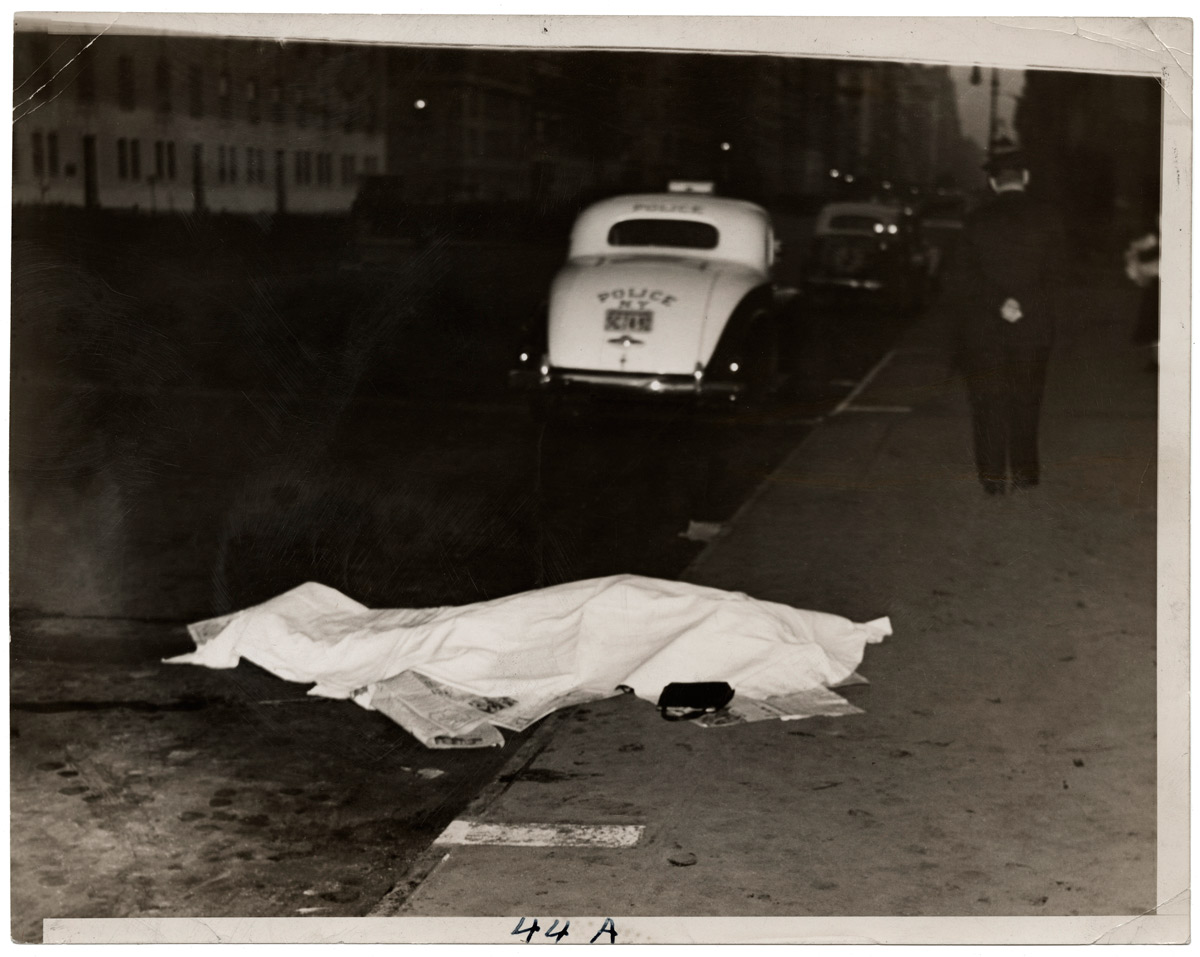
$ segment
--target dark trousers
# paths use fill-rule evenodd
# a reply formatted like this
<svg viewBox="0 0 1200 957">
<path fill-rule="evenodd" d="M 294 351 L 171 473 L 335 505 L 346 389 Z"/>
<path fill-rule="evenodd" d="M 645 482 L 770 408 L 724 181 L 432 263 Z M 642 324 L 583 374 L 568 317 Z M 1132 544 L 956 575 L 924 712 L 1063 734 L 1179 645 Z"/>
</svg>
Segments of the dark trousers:
<svg viewBox="0 0 1200 957">
<path fill-rule="evenodd" d="M 967 371 L 969 395 L 972 413 L 975 456 L 979 477 L 985 483 L 1003 483 L 1009 471 L 1015 484 L 1034 484 L 1039 480 L 1038 427 L 1047 360 L 1045 355 L 1002 352 L 969 362 Z"/>
</svg>

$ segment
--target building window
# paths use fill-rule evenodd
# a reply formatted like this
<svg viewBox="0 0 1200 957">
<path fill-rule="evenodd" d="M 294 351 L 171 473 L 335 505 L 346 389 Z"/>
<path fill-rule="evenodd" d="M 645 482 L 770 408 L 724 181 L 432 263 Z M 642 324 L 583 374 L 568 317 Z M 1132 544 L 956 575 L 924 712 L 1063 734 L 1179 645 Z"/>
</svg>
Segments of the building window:
<svg viewBox="0 0 1200 957">
<path fill-rule="evenodd" d="M 367 175 L 375 175 L 378 170 L 378 159 L 374 156 L 364 157 L 364 173 Z"/>
<path fill-rule="evenodd" d="M 129 163 L 130 179 L 137 180 L 141 178 L 140 155 L 140 140 L 132 138 L 129 142 Z"/>
<path fill-rule="evenodd" d="M 227 155 L 229 167 L 229 181 L 234 184 L 237 180 L 237 149 L 229 146 Z"/>
<path fill-rule="evenodd" d="M 285 118 L 285 110 L 283 98 L 282 84 L 276 79 L 271 88 L 271 117 L 274 123 L 282 123 Z"/>
<path fill-rule="evenodd" d="M 160 57 L 156 63 L 155 76 L 155 88 L 158 111 L 168 113 L 172 111 L 171 90 L 171 70 L 169 61 L 165 58 Z"/>
<path fill-rule="evenodd" d="M 232 110 L 230 94 L 230 77 L 228 72 L 223 72 L 219 75 L 218 82 L 218 104 L 220 117 L 223 119 L 229 119 L 232 114 Z"/>
<path fill-rule="evenodd" d="M 227 175 L 226 158 L 226 148 L 222 145 L 217 147 L 218 161 L 218 169 L 217 178 L 219 183 L 225 183 Z"/>
<path fill-rule="evenodd" d="M 297 151 L 295 154 L 295 180 L 297 185 L 310 185 L 312 182 L 312 153 L 308 151 Z"/>
<path fill-rule="evenodd" d="M 132 56 L 125 55 L 118 57 L 117 72 L 118 106 L 125 111 L 132 111 L 136 107 L 134 64 Z"/>
<path fill-rule="evenodd" d="M 154 177 L 156 181 L 161 180 L 165 177 L 165 150 L 163 141 L 159 140 L 154 142 L 154 154 L 155 168 Z"/>
<path fill-rule="evenodd" d="M 350 185 L 354 183 L 356 178 L 356 157 L 353 155 L 343 155 L 341 158 L 341 179 L 342 185 Z"/>
<path fill-rule="evenodd" d="M 122 180 L 127 179 L 129 175 L 128 154 L 128 145 L 126 139 L 122 138 L 117 140 L 117 154 L 118 176 Z"/>
<path fill-rule="evenodd" d="M 246 84 L 247 116 L 251 123 L 257 123 L 260 119 L 260 108 L 258 83 L 256 79 L 249 79 Z"/>
<path fill-rule="evenodd" d="M 188 88 L 189 114 L 193 117 L 198 118 L 204 116 L 203 75 L 203 71 L 200 66 L 194 65 L 189 68 Z"/>
<path fill-rule="evenodd" d="M 53 54 L 51 53 L 48 34 L 34 34 L 30 40 L 30 48 L 33 62 L 38 64 L 33 73 L 33 91 L 44 91 L 53 78 L 52 63 Z"/>
<path fill-rule="evenodd" d="M 76 89 L 77 101 L 82 104 L 92 104 L 95 99 L 95 75 L 94 62 L 89 50 L 80 54 L 80 68 L 76 80 Z"/>
<path fill-rule="evenodd" d="M 166 144 L 166 161 L 167 175 L 168 179 L 172 181 L 176 179 L 176 158 L 175 143 L 169 140 Z"/>
<path fill-rule="evenodd" d="M 32 168 L 33 172 L 36 177 L 42 177 L 45 172 L 45 151 L 43 134 L 39 131 L 33 133 L 31 138 L 32 154 Z"/>
<path fill-rule="evenodd" d="M 327 186 L 332 184 L 332 158 L 331 154 L 325 153 L 318 153 L 316 159 L 316 177 L 317 185 L 322 186 Z"/>
<path fill-rule="evenodd" d="M 50 132 L 46 138 L 47 160 L 48 172 L 50 176 L 57 177 L 60 171 L 58 145 L 58 138 L 56 133 Z"/>
</svg>

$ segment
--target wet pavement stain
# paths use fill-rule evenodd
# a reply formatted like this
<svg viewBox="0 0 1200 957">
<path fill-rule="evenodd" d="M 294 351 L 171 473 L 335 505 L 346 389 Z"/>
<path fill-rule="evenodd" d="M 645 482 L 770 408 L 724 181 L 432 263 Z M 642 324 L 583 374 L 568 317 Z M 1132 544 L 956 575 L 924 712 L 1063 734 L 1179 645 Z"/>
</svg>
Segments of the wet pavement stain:
<svg viewBox="0 0 1200 957">
<path fill-rule="evenodd" d="M 10 709 L 32 713 L 45 714 L 113 710 L 127 710 L 150 713 L 166 711 L 190 711 L 199 710 L 214 702 L 197 698 L 184 698 L 176 701 L 159 703 L 143 700 L 99 701 L 68 700 L 64 701 L 10 701 Z"/>
<path fill-rule="evenodd" d="M 600 777 L 599 773 L 576 773 L 564 772 L 546 768 L 528 769 L 514 773 L 500 776 L 498 780 L 505 783 L 525 782 L 536 783 L 555 783 L 585 777 Z"/>
</svg>

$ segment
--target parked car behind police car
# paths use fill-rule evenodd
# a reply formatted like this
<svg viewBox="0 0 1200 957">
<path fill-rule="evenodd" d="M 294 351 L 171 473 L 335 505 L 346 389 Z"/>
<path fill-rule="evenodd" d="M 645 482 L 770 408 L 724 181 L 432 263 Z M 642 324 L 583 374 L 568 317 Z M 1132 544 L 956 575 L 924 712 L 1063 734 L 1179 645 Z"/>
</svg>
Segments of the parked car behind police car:
<svg viewBox="0 0 1200 957">
<path fill-rule="evenodd" d="M 770 217 L 763 208 L 748 202 L 701 193 L 681 192 L 617 196 L 591 205 L 578 216 L 571 233 L 567 261 L 552 282 L 544 326 L 522 352 L 522 369 L 540 392 L 553 394 L 606 392 L 649 397 L 717 398 L 722 402 L 765 394 L 776 383 L 780 365 L 780 314 L 790 292 L 777 289 L 771 280 L 777 249 Z"/>
<path fill-rule="evenodd" d="M 805 282 L 811 292 L 831 294 L 841 293 L 870 299 L 879 303 L 908 309 L 920 306 L 937 261 L 920 236 L 910 209 L 896 202 L 839 202 L 824 206 L 816 220 Z"/>
</svg>

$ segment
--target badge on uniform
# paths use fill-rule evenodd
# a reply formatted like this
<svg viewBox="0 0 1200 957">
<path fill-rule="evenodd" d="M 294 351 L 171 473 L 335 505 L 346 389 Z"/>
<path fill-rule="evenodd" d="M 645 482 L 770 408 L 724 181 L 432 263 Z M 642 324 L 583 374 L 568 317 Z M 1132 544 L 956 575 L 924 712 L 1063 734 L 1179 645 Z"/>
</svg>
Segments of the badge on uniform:
<svg viewBox="0 0 1200 957">
<path fill-rule="evenodd" d="M 1010 297 L 1002 305 L 1000 311 L 1002 318 L 1013 324 L 1023 317 L 1019 302 Z"/>
</svg>

